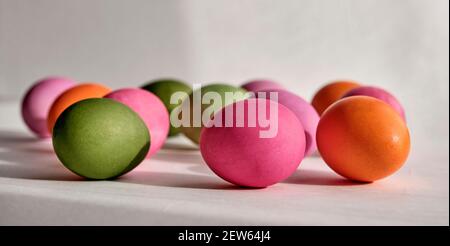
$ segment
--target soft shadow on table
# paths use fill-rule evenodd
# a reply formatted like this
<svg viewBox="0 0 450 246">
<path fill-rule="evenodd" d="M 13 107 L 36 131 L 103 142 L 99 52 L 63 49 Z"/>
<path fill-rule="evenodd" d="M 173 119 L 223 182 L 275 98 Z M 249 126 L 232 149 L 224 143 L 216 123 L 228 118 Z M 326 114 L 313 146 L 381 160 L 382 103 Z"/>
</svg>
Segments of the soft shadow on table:
<svg viewBox="0 0 450 246">
<path fill-rule="evenodd" d="M 52 150 L 51 143 L 47 140 L 42 141 L 31 136 L 20 132 L 0 130 L 0 177 L 31 179 L 68 181 L 83 180 L 82 178 L 74 174 L 62 167 Z"/>
<path fill-rule="evenodd" d="M 150 158 L 153 160 L 156 160 L 164 162 L 170 162 L 180 164 L 202 164 L 203 160 L 199 154 L 199 150 L 198 146 L 188 141 L 181 136 L 176 136 L 168 139 L 160 150 Z"/>
<path fill-rule="evenodd" d="M 3 144 L 7 144 L 24 143 L 37 142 L 38 140 L 32 136 L 28 134 L 26 134 L 22 132 L 14 131 L 0 130 L 0 142 L 3 146 Z"/>
<path fill-rule="evenodd" d="M 163 150 L 158 151 L 155 155 L 151 156 L 151 159 L 166 162 L 174 162 L 178 164 L 202 164 L 203 160 L 200 155 L 198 151 L 193 152 L 189 151 L 181 151 L 167 150 L 161 149 Z"/>
<path fill-rule="evenodd" d="M 162 149 L 165 150 L 172 150 L 189 151 L 199 151 L 199 150 L 198 146 L 194 146 L 181 143 L 166 142 L 163 146 Z"/>
<path fill-rule="evenodd" d="M 0 177 L 47 180 L 72 181 L 86 180 L 69 171 L 61 165 L 53 151 L 49 140 L 42 141 L 28 134 L 21 132 L 0 130 Z M 244 189 L 227 183 L 214 176 L 203 161 L 197 151 L 186 150 L 182 149 L 163 149 L 153 156 L 152 159 L 168 162 L 174 162 L 190 165 L 186 168 L 195 173 L 191 174 L 134 171 L 116 180 L 119 182 L 123 182 L 159 186 L 184 188 L 207 189 L 219 189 L 223 190 Z M 366 183 L 351 182 L 331 172 L 305 169 L 300 168 L 293 175 L 283 182 L 291 184 L 308 185 L 337 186 L 342 186 L 361 185 Z"/>
<path fill-rule="evenodd" d="M 316 151 L 312 153 L 312 154 L 307 157 L 308 158 L 321 158 L 321 157 L 320 153 L 316 150 Z"/>
<path fill-rule="evenodd" d="M 369 184 L 367 183 L 355 182 L 341 177 L 331 172 L 323 171 L 319 170 L 303 169 L 299 168 L 296 172 L 283 182 L 284 183 L 303 185 L 308 185 L 331 186 L 351 186 Z"/>
<path fill-rule="evenodd" d="M 304 169 L 300 168 L 293 174 L 287 179 L 282 182 L 283 183 L 295 184 L 302 185 L 307 185 L 330 186 L 345 186 L 362 185 L 368 183 L 363 183 L 351 181 L 343 178 L 331 172 L 324 171 L 318 170 Z M 202 165 L 192 165 L 188 167 L 189 170 L 199 174 L 212 174 L 212 171 L 208 168 L 206 164 Z"/>
<path fill-rule="evenodd" d="M 213 173 L 209 168 L 206 163 L 203 162 L 202 165 L 192 165 L 188 167 L 189 170 L 199 174 L 211 174 Z"/>
<path fill-rule="evenodd" d="M 214 176 L 210 176 L 191 174 L 171 173 L 155 172 L 139 171 L 135 171 L 137 172 L 132 172 L 117 179 L 118 182 L 122 182 L 138 184 L 156 186 L 170 187 L 181 188 L 202 189 L 223 190 L 236 190 L 243 189 L 238 187 L 224 182 Z"/>
<path fill-rule="evenodd" d="M 9 131 L 0 130 L 0 177 L 40 180 L 79 181 L 88 181 L 72 173 L 61 165 L 58 160 L 52 149 L 50 140 L 39 140 L 34 137 L 21 132 Z M 156 172 L 134 171 L 113 181 L 121 182 L 169 187 L 191 188 L 202 189 L 215 189 L 230 190 L 239 188 L 212 176 L 189 174 L 167 173 Z M 162 150 L 151 158 L 169 162 L 185 163 L 189 165 L 202 164 L 201 156 L 197 152 L 178 150 Z"/>
</svg>

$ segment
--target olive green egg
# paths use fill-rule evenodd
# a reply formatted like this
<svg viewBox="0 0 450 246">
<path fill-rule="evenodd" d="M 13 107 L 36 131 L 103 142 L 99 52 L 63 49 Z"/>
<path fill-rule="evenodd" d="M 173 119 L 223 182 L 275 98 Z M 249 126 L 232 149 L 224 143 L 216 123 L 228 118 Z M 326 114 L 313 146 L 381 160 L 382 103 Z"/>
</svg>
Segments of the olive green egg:
<svg viewBox="0 0 450 246">
<path fill-rule="evenodd" d="M 170 115 L 171 111 L 181 104 L 181 101 L 175 104 L 171 104 L 170 101 L 171 96 L 176 92 L 185 92 L 188 96 L 192 90 L 190 86 L 183 82 L 179 80 L 171 79 L 162 79 L 158 80 L 152 81 L 141 87 L 144 89 L 156 95 L 164 104 Z M 180 129 L 178 127 L 174 127 L 171 123 L 169 134 L 169 136 L 173 136 L 180 133 Z"/>
<path fill-rule="evenodd" d="M 83 177 L 90 179 L 108 179 L 117 177 L 130 171 L 143 161 L 150 147 L 150 134 L 143 120 L 131 109 L 123 104 L 113 100 L 104 98 L 94 98 L 80 101 L 72 105 L 63 112 L 58 118 L 53 130 L 53 146 L 57 156 L 64 166 L 73 172 Z"/>
<path fill-rule="evenodd" d="M 207 108 L 211 115 L 207 116 L 211 118 L 213 112 L 218 112 L 221 108 L 238 101 L 246 99 L 248 96 L 247 92 L 245 89 L 226 84 L 218 83 L 213 83 L 200 88 L 190 94 L 188 99 L 184 100 L 183 104 L 189 103 L 190 122 L 189 126 L 181 126 L 181 132 L 193 142 L 199 144 L 201 130 L 203 126 L 203 121 L 200 127 L 193 125 L 194 119 L 193 121 L 194 114 L 193 116 L 194 95 L 196 92 L 200 92 L 201 99 L 203 99 L 204 95 L 210 92 L 215 92 L 220 98 L 220 104 L 216 104 L 213 100 L 209 103 L 202 103 L 200 107 L 201 117 L 202 117 Z M 226 100 L 225 96 L 227 92 L 235 93 L 233 100 Z M 182 112 L 180 112 L 179 118 L 181 118 Z M 184 104 L 182 108 L 187 108 Z"/>
</svg>

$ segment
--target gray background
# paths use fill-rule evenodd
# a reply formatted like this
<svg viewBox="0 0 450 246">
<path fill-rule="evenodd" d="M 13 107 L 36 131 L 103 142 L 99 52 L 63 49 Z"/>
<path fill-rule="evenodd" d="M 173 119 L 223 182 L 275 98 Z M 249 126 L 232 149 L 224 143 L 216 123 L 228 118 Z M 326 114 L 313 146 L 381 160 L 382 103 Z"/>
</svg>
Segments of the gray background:
<svg viewBox="0 0 450 246">
<path fill-rule="evenodd" d="M 439 146 L 448 147 L 449 63 L 449 0 L 284 0 L 280 1 L 260 0 L 229 1 L 223 0 L 208 1 L 92 0 L 63 1 L 51 0 L 0 0 L 0 96 L 19 99 L 24 92 L 36 79 L 49 75 L 65 75 L 80 81 L 92 81 L 104 83 L 114 88 L 140 85 L 150 79 L 161 77 L 178 77 L 189 82 L 206 83 L 216 81 L 239 84 L 248 79 L 262 77 L 275 79 L 308 100 L 322 84 L 334 79 L 347 78 L 384 87 L 396 95 L 405 106 L 412 133 L 422 140 L 415 145 L 432 150 Z M 435 141 L 439 137 L 446 137 L 441 141 Z"/>
<path fill-rule="evenodd" d="M 167 225 L 194 224 L 278 224 L 421 225 L 448 225 L 449 149 L 449 0 L 203 0 L 168 0 L 164 1 L 138 0 L 0 0 L 0 211 L 0 224 L 124 224 Z M 299 172 L 286 181 L 264 190 L 237 191 L 217 188 L 226 184 L 207 169 L 198 152 L 179 152 L 161 151 L 130 174 L 116 181 L 90 182 L 70 181 L 77 178 L 61 166 L 52 153 L 50 142 L 35 143 L 21 121 L 19 110 L 20 99 L 25 91 L 35 80 L 48 75 L 63 75 L 82 81 L 102 82 L 114 88 L 142 85 L 145 81 L 163 76 L 178 77 L 191 83 L 221 81 L 238 85 L 248 79 L 262 77 L 275 79 L 291 90 L 309 100 L 319 87 L 330 80 L 346 78 L 383 87 L 395 94 L 405 107 L 412 144 L 410 156 L 404 167 L 393 177 L 365 186 L 350 185 L 337 178 L 319 158 L 305 158 Z"/>
</svg>

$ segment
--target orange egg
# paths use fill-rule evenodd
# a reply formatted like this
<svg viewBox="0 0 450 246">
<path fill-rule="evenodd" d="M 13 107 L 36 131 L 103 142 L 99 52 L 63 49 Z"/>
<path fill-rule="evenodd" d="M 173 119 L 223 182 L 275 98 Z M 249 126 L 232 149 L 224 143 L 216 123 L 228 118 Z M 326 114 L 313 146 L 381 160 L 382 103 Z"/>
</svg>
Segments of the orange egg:
<svg viewBox="0 0 450 246">
<path fill-rule="evenodd" d="M 84 83 L 69 89 L 64 92 L 55 100 L 50 109 L 47 120 L 47 125 L 50 132 L 52 132 L 54 124 L 61 113 L 67 108 L 73 104 L 79 101 L 90 98 L 100 98 L 109 93 L 111 89 L 100 84 L 92 83 Z"/>
<path fill-rule="evenodd" d="M 319 151 L 327 165 L 337 173 L 349 179 L 364 182 L 370 182 L 381 179 L 392 174 L 400 168 L 406 160 L 410 149 L 410 138 L 408 129 L 401 117 L 387 104 L 380 100 L 371 97 L 363 96 L 355 96 L 340 100 L 328 108 L 323 114 L 317 128 L 316 139 Z"/>
<path fill-rule="evenodd" d="M 361 85 L 355 82 L 345 81 L 338 81 L 327 84 L 323 87 L 317 92 L 313 98 L 312 103 L 313 106 L 320 115 L 332 104 L 338 100 L 342 98 L 343 95 L 352 89 L 360 86 Z"/>
</svg>

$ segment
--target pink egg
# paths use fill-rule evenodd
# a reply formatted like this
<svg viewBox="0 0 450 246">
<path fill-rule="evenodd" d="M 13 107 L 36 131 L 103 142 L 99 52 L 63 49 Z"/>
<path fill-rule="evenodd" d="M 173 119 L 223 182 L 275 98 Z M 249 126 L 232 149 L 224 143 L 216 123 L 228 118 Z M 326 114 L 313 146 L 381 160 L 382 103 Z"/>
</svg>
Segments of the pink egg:
<svg viewBox="0 0 450 246">
<path fill-rule="evenodd" d="M 248 187 L 267 187 L 285 179 L 295 172 L 304 157 L 305 149 L 305 135 L 302 125 L 294 113 L 286 107 L 271 100 L 251 98 L 227 106 L 219 111 L 211 121 L 203 128 L 201 133 L 200 148 L 202 156 L 212 171 L 225 180 L 236 185 Z M 259 108 L 267 117 L 260 118 L 274 119 L 270 125 L 266 125 L 259 120 L 260 115 L 256 113 L 256 117 L 252 112 L 258 112 Z M 226 117 L 226 111 L 233 109 L 232 117 Z M 275 133 L 264 136 L 260 134 L 265 131 Z M 243 109 L 243 114 L 235 113 L 238 108 Z M 270 108 L 278 110 L 271 112 Z M 216 124 L 222 122 L 222 127 Z M 243 123 L 240 127 L 237 122 Z"/>
<path fill-rule="evenodd" d="M 76 85 L 75 81 L 71 79 L 60 77 L 48 77 L 36 82 L 26 93 L 22 101 L 21 113 L 24 121 L 30 130 L 36 134 L 39 138 L 46 138 L 51 136 L 47 126 L 47 116 L 51 106 L 57 97 L 63 92 Z"/>
<path fill-rule="evenodd" d="M 257 93 L 254 95 L 258 98 L 264 98 L 270 99 L 270 92 L 277 92 L 278 94 L 277 101 L 281 104 L 285 106 L 289 109 L 295 114 L 302 124 L 305 131 L 306 141 L 305 156 L 311 155 L 313 153 L 317 150 L 315 135 L 316 137 L 316 131 L 320 117 L 317 112 L 312 106 L 311 104 L 302 98 L 288 91 L 285 90 L 273 89 L 270 90 L 263 90 L 259 92 L 266 92 L 264 93 Z"/>
<path fill-rule="evenodd" d="M 168 135 L 170 123 L 169 122 L 169 113 L 161 100 L 153 94 L 145 90 L 136 88 L 127 88 L 123 89 L 117 90 L 106 95 L 105 98 L 109 98 L 120 102 L 126 105 L 135 111 L 141 118 L 145 122 L 150 133 L 151 141 L 150 149 L 147 155 L 147 159 L 149 157 L 159 150 L 163 145 Z"/>
<path fill-rule="evenodd" d="M 250 92 L 255 92 L 260 90 L 273 89 L 283 89 L 283 85 L 282 87 L 279 83 L 269 80 L 252 80 L 242 85 L 241 87 Z"/>
<path fill-rule="evenodd" d="M 358 87 L 351 90 L 345 94 L 344 94 L 343 98 L 353 96 L 367 96 L 376 98 L 383 101 L 391 106 L 394 110 L 396 110 L 406 123 L 406 119 L 403 107 L 395 97 L 384 89 L 372 86 L 361 86 L 363 87 Z"/>
</svg>

